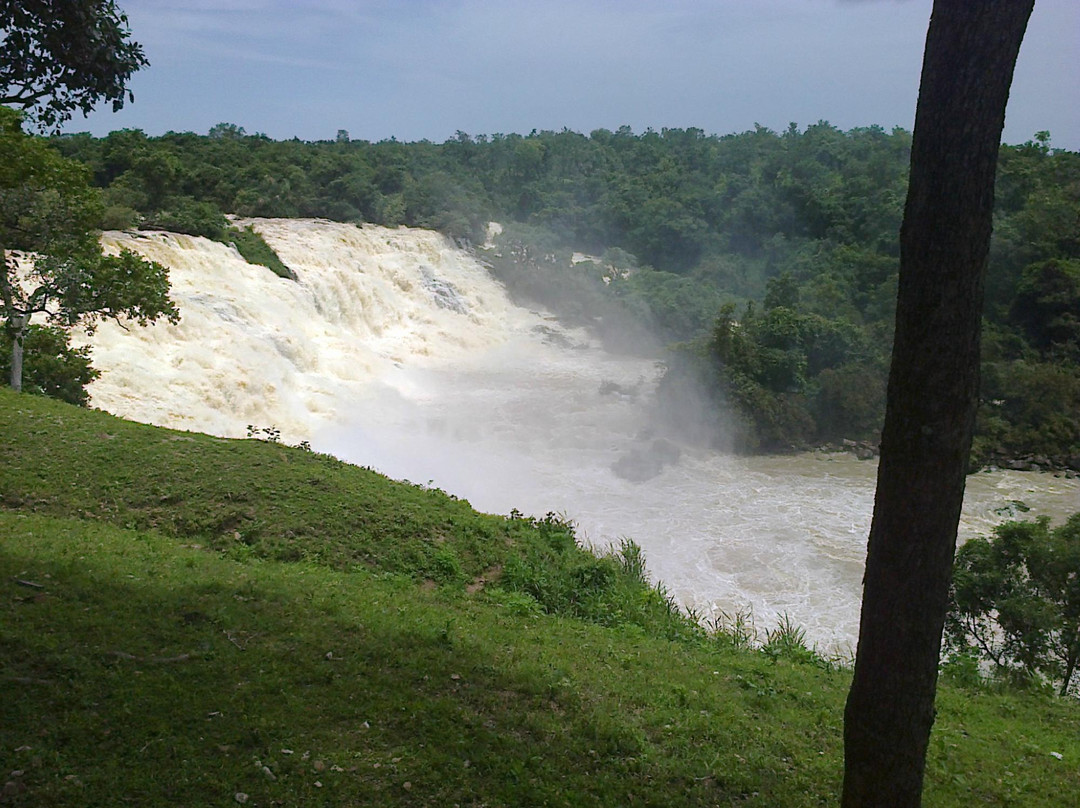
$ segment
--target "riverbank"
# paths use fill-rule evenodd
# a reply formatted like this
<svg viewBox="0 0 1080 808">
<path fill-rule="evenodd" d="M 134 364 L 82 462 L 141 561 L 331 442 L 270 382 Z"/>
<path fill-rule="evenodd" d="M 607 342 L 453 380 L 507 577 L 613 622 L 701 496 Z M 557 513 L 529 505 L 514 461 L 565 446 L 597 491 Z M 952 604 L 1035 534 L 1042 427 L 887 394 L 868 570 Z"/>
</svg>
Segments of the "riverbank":
<svg viewBox="0 0 1080 808">
<path fill-rule="evenodd" d="M 1067 479 L 1080 479 L 1080 456 L 1049 456 L 1029 453 L 1017 456 L 1011 456 L 1004 453 L 994 453 L 971 472 L 994 472 L 1002 470 L 1040 472 L 1049 472 Z M 879 456 L 879 447 L 875 442 L 844 440 L 838 444 L 834 443 L 820 445 L 813 450 L 825 453 L 848 453 L 861 460 L 870 460 Z"/>
<path fill-rule="evenodd" d="M 805 649 L 789 631 L 760 651 L 740 646 L 737 634 L 704 632 L 671 608 L 662 591 L 641 583 L 641 558 L 631 550 L 605 560 L 579 550 L 560 521 L 486 516 L 435 489 L 406 485 L 317 454 L 258 440 L 230 440 L 162 429 L 3 390 L 0 395 L 0 679 L 11 698 L 0 700 L 0 756 L 5 804 L 66 806 L 119 803 L 404 805 L 487 804 L 808 806 L 837 802 L 842 765 L 842 706 L 850 674 Z M 959 687 L 944 677 L 928 765 L 926 799 L 938 806 L 967 806 L 973 792 L 989 803 L 1048 807 L 1080 787 L 1080 706 L 1041 695 Z"/>
</svg>

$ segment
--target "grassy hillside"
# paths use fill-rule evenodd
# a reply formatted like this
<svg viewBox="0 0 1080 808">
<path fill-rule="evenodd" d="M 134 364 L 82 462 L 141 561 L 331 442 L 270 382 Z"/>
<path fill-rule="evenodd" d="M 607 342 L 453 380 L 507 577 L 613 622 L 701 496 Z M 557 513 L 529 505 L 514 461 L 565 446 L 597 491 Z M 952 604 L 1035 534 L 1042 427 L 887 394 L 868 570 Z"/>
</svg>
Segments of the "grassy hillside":
<svg viewBox="0 0 1080 808">
<path fill-rule="evenodd" d="M 438 491 L 408 486 L 312 453 L 259 441 L 230 441 L 148 427 L 6 390 L 0 394 L 0 803 L 19 806 L 176 805 L 710 805 L 809 806 L 836 804 L 842 769 L 841 713 L 849 676 L 803 653 L 742 651 L 722 636 L 709 636 L 672 611 L 662 592 L 643 584 L 633 547 L 603 560 L 579 550 L 562 522 L 484 516 Z M 957 688 L 945 683 L 931 747 L 926 804 L 1061 805 L 1061 796 L 1080 792 L 1080 707 L 1039 694 Z"/>
</svg>

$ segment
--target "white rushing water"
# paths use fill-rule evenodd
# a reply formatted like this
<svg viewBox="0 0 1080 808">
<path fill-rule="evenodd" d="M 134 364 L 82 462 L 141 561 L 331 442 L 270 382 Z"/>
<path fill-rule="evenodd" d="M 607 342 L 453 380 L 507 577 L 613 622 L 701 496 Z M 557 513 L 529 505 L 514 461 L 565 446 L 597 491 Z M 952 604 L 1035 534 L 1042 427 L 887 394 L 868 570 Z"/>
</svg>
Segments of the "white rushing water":
<svg viewBox="0 0 1080 808">
<path fill-rule="evenodd" d="M 759 630 L 771 627 L 786 612 L 825 650 L 844 652 L 854 647 L 865 542 L 872 510 L 875 464 L 844 455 L 736 458 L 682 445 L 680 457 L 644 483 L 615 475 L 612 466 L 653 444 L 648 397 L 659 370 L 652 360 L 608 355 L 583 333 L 563 329 L 549 317 L 514 305 L 477 260 L 432 232 L 301 220 L 252 220 L 252 224 L 299 277 L 295 283 L 248 264 L 230 247 L 197 238 L 164 234 L 105 234 L 107 249 L 131 248 L 170 267 L 173 295 L 183 316 L 180 324 L 124 329 L 106 324 L 90 340 L 102 378 L 91 387 L 93 405 L 130 419 L 226 436 L 245 436 L 248 426 L 279 428 L 286 443 L 309 439 L 314 448 L 397 477 L 438 486 L 489 512 L 562 513 L 575 521 L 583 538 L 601 547 L 629 536 L 644 548 L 651 572 L 684 604 L 706 614 L 752 607 Z M 1044 474 L 997 472 L 970 477 L 961 533 L 964 537 L 987 531 L 1013 499 L 1057 518 L 1080 507 L 1080 482 Z"/>
</svg>

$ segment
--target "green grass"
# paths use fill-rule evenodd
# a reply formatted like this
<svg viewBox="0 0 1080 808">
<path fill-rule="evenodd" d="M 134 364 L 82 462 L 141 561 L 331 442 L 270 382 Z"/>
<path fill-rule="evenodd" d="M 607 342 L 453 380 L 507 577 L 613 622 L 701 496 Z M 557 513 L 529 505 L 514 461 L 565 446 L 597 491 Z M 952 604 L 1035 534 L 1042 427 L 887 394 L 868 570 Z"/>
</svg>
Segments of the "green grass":
<svg viewBox="0 0 1080 808">
<path fill-rule="evenodd" d="M 0 394 L 0 771 L 5 806 L 234 805 L 240 793 L 249 805 L 675 806 L 700 805 L 814 806 L 836 804 L 842 769 L 842 708 L 850 675 L 802 655 L 739 650 L 672 615 L 661 592 L 640 583 L 633 552 L 601 561 L 573 546 L 563 523 L 484 516 L 440 492 L 404 485 L 318 455 L 258 441 L 228 441 L 132 424 L 104 415 L 5 391 Z M 1056 806 L 1080 788 L 1080 708 L 1041 693 L 958 688 L 944 684 L 928 769 L 926 805 Z"/>
<path fill-rule="evenodd" d="M 391 481 L 372 471 L 353 467 L 327 456 L 257 440 L 226 440 L 199 434 L 164 430 L 63 406 L 37 397 L 17 397 L 0 390 L 0 505 L 6 508 L 105 521 L 121 527 L 151 529 L 241 557 L 258 557 L 285 561 L 314 560 L 342 570 L 360 566 L 435 578 L 451 566 L 470 579 L 505 560 L 514 526 L 505 520 L 476 513 L 470 507 L 439 492 Z"/>
<path fill-rule="evenodd" d="M 247 263 L 261 265 L 270 269 L 279 277 L 294 281 L 298 279 L 293 271 L 281 261 L 279 256 L 251 226 L 242 227 L 230 226 L 224 233 L 220 240 L 226 243 L 232 243 Z"/>
</svg>

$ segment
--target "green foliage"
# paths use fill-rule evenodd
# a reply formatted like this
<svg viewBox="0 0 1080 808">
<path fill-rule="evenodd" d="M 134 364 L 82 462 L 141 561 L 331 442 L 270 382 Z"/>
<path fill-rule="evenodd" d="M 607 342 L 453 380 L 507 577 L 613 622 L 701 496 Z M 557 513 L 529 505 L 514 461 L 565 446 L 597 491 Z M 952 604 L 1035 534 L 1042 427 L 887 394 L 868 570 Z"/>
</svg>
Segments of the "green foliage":
<svg viewBox="0 0 1080 808">
<path fill-rule="evenodd" d="M 886 379 L 880 366 L 851 362 L 838 367 L 824 368 L 817 377 L 817 393 L 814 405 L 813 415 L 820 434 L 824 436 L 868 439 L 880 433 L 885 407 Z"/>
<path fill-rule="evenodd" d="M 765 642 L 761 649 L 766 656 L 773 660 L 785 659 L 791 662 L 823 666 L 827 664 L 824 659 L 807 645 L 805 630 L 795 624 L 787 614 L 783 614 L 775 628 L 767 632 Z"/>
<path fill-rule="evenodd" d="M 1053 259 L 1027 266 L 1022 272 L 1010 310 L 1010 319 L 1019 325 L 1030 342 L 1041 354 L 1071 359 L 1073 363 L 1080 362 L 1080 260 L 1060 260 Z"/>
<path fill-rule="evenodd" d="M 0 106 L 0 240 L 0 245 L 5 250 L 49 251 L 62 256 L 80 256 L 94 252 L 96 245 L 94 230 L 101 217 L 100 193 L 89 186 L 90 175 L 88 169 L 74 160 L 64 159 L 42 139 L 24 134 L 18 113 Z"/>
<path fill-rule="evenodd" d="M 623 267 L 608 268 L 591 261 L 574 263 L 571 253 L 554 234 L 541 228 L 512 224 L 497 238 L 495 248 L 485 252 L 484 257 L 494 276 L 503 283 L 514 298 L 528 305 L 541 305 L 557 314 L 561 321 L 569 325 L 588 328 L 600 337 L 610 349 L 618 351 L 652 341 L 649 326 L 653 315 L 645 299 L 631 292 L 622 299 L 615 298 L 608 290 L 605 278 L 633 268 Z"/>
<path fill-rule="evenodd" d="M 168 269 L 156 262 L 148 261 L 130 250 L 123 250 L 117 255 L 103 255 L 76 265 L 52 255 L 46 255 L 35 263 L 34 276 L 42 279 L 47 285 L 39 286 L 37 299 L 44 299 L 43 290 L 48 289 L 57 309 L 49 315 L 54 321 L 67 325 L 81 324 L 92 332 L 95 323 L 103 319 L 127 319 L 145 327 L 162 317 L 174 323 L 179 320 L 179 313 L 169 297 Z"/>
<path fill-rule="evenodd" d="M 105 230 L 126 230 L 134 227 L 140 222 L 140 216 L 135 209 L 124 205 L 110 204 L 105 207 L 101 220 L 101 227 Z"/>
<path fill-rule="evenodd" d="M 434 552 L 428 572 L 429 577 L 439 583 L 461 582 L 464 578 L 461 561 L 452 547 L 441 547 Z"/>
<path fill-rule="evenodd" d="M 629 271 L 623 279 L 619 273 L 626 264 L 614 264 L 616 277 L 612 290 L 630 311 L 642 319 L 656 334 L 669 341 L 689 340 L 708 330 L 726 296 L 711 285 L 692 278 L 647 267 Z"/>
<path fill-rule="evenodd" d="M 165 201 L 163 208 L 146 216 L 141 226 L 145 229 L 158 229 L 198 236 L 220 241 L 224 239 L 228 226 L 226 218 L 214 204 L 203 201 L 198 201 L 190 197 L 172 197 Z"/>
<path fill-rule="evenodd" d="M 220 211 L 247 216 L 317 216 L 339 220 L 431 227 L 476 244 L 489 218 L 504 224 L 504 234 L 483 257 L 518 299 L 547 307 L 572 325 L 589 327 L 611 348 L 634 350 L 650 336 L 694 346 L 670 365 L 696 368 L 694 383 L 712 392 L 743 428 L 729 442 L 755 449 L 779 450 L 850 439 L 874 441 L 877 436 L 895 306 L 899 232 L 909 163 L 910 133 L 863 127 L 845 132 L 820 122 L 777 133 L 763 127 L 719 138 L 696 129 L 563 131 L 473 137 L 460 132 L 445 143 L 366 142 L 343 137 L 320 142 L 276 141 L 221 123 L 207 136 L 176 132 L 152 139 L 137 131 L 56 138 L 57 149 L 86 163 L 105 190 L 111 221 L 127 226 L 134 210 L 146 221 L 211 235 L 223 226 Z M 1050 379 L 1052 365 L 1071 373 L 1077 366 L 1075 262 L 1080 260 L 1080 155 L 1054 148 L 1042 134 L 1030 143 L 1000 149 L 994 234 L 987 281 L 987 363 L 1047 364 L 1035 374 Z M 1003 397 L 986 386 L 980 423 L 982 455 L 1042 453 L 1063 466 L 1080 452 L 1072 438 L 1051 446 L 1011 410 L 991 409 Z M 742 363 L 701 359 L 726 303 L 740 312 L 748 301 L 755 303 L 754 316 L 740 316 Z M 1041 390 L 1042 401 L 1073 425 L 1080 422 L 1064 386 Z M 574 252 L 603 257 L 575 263 Z M 195 211 L 192 200 L 214 206 Z"/>
<path fill-rule="evenodd" d="M 957 554 L 950 612 L 946 627 L 947 646 L 952 656 L 976 655 L 993 664 L 999 673 L 1022 675 L 1030 679 L 1040 676 L 1057 683 L 1063 696 L 1069 693 L 1080 657 L 1080 513 L 1076 513 L 1061 527 L 1051 528 L 1045 516 L 1033 522 L 1009 522 L 997 527 L 992 538 L 975 538 L 962 546 Z"/>
<path fill-rule="evenodd" d="M 21 387 L 21 364 L 26 332 L 34 315 L 44 317 L 53 325 L 70 327 L 82 323 L 91 330 L 100 319 L 130 319 L 144 326 L 164 316 L 175 323 L 180 315 L 169 298 L 168 272 L 164 267 L 126 250 L 115 256 L 103 256 L 96 229 L 101 217 L 100 194 L 88 185 L 88 173 L 85 167 L 56 153 L 43 140 L 23 134 L 17 114 L 0 106 L 0 224 L 0 310 L 11 350 L 12 386 Z M 86 373 L 78 360 L 54 364 L 53 371 L 65 369 L 73 374 L 64 381 L 51 380 L 43 389 L 66 390 L 70 401 Z M 32 250 L 36 254 L 21 263 L 11 249 Z"/>
<path fill-rule="evenodd" d="M 526 594 L 547 613 L 566 615 L 609 626 L 632 625 L 670 638 L 696 636 L 700 629 L 683 614 L 661 585 L 653 586 L 648 580 L 640 547 L 631 541 L 625 539 L 619 548 L 601 556 L 578 553 L 572 524 L 554 514 L 549 514 L 541 520 L 515 515 L 515 525 L 539 532 L 544 541 L 530 545 L 525 552 L 508 560 L 499 583 L 501 589 Z"/>
<path fill-rule="evenodd" d="M 114 111 L 119 110 L 132 96 L 126 85 L 132 74 L 148 64 L 141 46 L 131 40 L 126 17 L 111 0 L 3 0 L 0 4 L 3 36 L 0 40 L 0 104 L 13 105 L 25 110 L 44 128 L 58 127 L 77 110 L 86 115 L 102 100 L 110 102 Z"/>
<path fill-rule="evenodd" d="M 90 347 L 72 348 L 69 344 L 67 332 L 60 328 L 30 325 L 24 334 L 24 348 L 23 389 L 28 392 L 49 396 L 71 404 L 86 406 L 88 402 L 88 394 L 84 387 L 100 376 L 100 372 L 91 366 Z M 0 378 L 6 378 L 10 372 L 11 345 L 5 345 L 0 351 Z"/>
<path fill-rule="evenodd" d="M 233 244 L 248 263 L 267 267 L 280 277 L 291 280 L 297 280 L 295 273 L 283 263 L 278 255 L 252 227 L 248 226 L 243 228 L 230 227 L 219 239 Z"/>
<path fill-rule="evenodd" d="M 744 416 L 735 426 L 734 447 L 746 450 L 774 450 L 825 442 L 874 439 L 884 410 L 884 357 L 869 349 L 865 332 L 842 318 L 832 319 L 780 304 L 801 305 L 789 277 L 770 285 L 764 313 L 749 304 L 740 319 L 733 304 L 722 306 L 709 341 L 699 350 L 701 357 L 696 371 Z"/>
<path fill-rule="evenodd" d="M 75 420 L 65 411 L 15 403 L 0 400 L 0 506 L 62 513 L 74 510 L 127 527 L 152 528 L 183 541 L 195 542 L 238 558 L 312 562 L 347 570 L 362 567 L 455 587 L 492 585 L 531 596 L 545 612 L 582 618 L 607 625 L 636 625 L 672 635 L 691 634 L 698 629 L 661 590 L 646 581 L 640 549 L 628 542 L 619 551 L 600 557 L 578 545 L 572 525 L 552 513 L 539 520 L 514 513 L 509 519 L 481 514 L 443 492 L 390 481 L 372 471 L 348 466 L 329 457 L 282 444 L 277 428 L 248 425 L 248 435 L 259 440 L 224 441 L 203 436 L 168 437 L 168 431 L 125 422 L 99 413 L 80 413 L 90 420 Z M 37 457 L 32 478 L 19 474 L 23 457 Z M 134 466 L 109 461 L 119 455 L 140 459 Z"/>
<path fill-rule="evenodd" d="M 838 801 L 846 673 L 544 616 L 503 592 L 469 598 L 362 571 L 334 571 L 311 564 L 227 559 L 162 537 L 83 519 L 0 512 L 0 661 L 10 698 L 0 701 L 0 744 L 8 753 L 9 804 L 64 806 L 183 801 L 193 805 L 252 803 L 360 805 L 650 805 L 713 806 L 719 803 L 806 808 Z M 970 805 L 974 787 L 983 801 L 1049 808 L 1080 786 L 1075 766 L 1080 711 L 1068 703 L 1051 704 L 1037 693 L 969 694 L 946 684 L 940 693 L 926 786 L 926 802 L 945 808 Z"/>
<path fill-rule="evenodd" d="M 1072 467 L 1078 464 L 1072 458 L 1080 458 L 1080 421 L 1075 416 L 1080 410 L 1080 367 L 1066 362 L 1041 362 L 1033 358 L 983 363 L 982 394 L 983 402 L 980 408 L 973 456 L 980 463 L 1005 463 L 1011 458 L 1026 456 L 1041 456 L 1043 465 L 1053 462 L 1052 458 L 1065 457 Z"/>
</svg>

